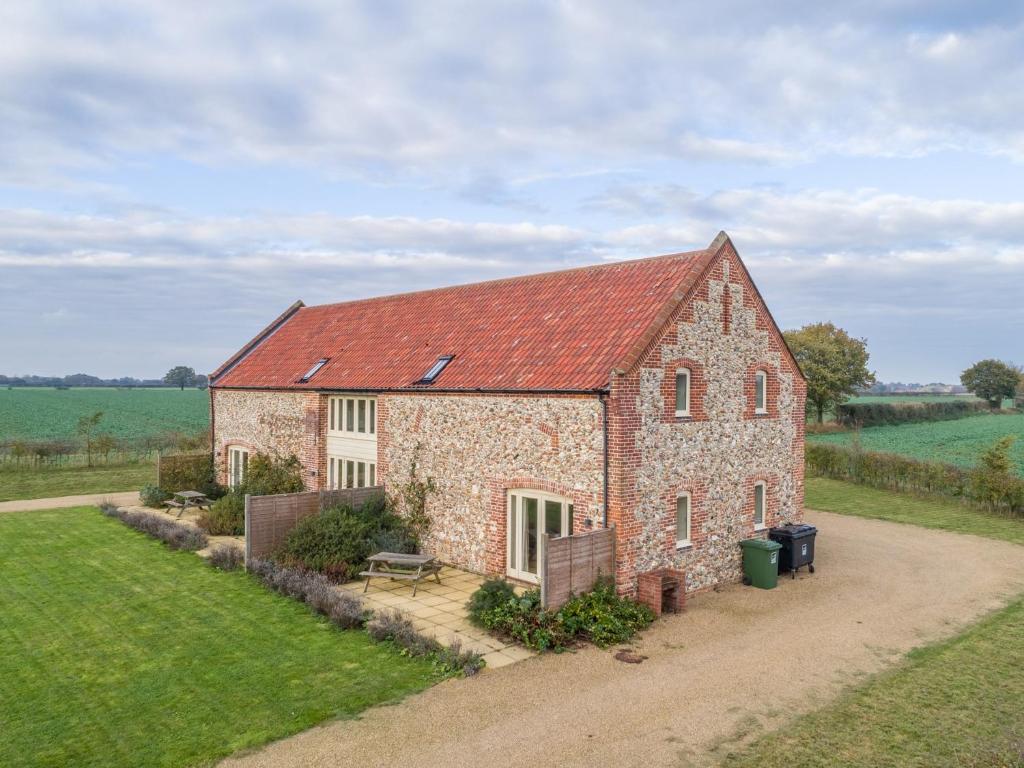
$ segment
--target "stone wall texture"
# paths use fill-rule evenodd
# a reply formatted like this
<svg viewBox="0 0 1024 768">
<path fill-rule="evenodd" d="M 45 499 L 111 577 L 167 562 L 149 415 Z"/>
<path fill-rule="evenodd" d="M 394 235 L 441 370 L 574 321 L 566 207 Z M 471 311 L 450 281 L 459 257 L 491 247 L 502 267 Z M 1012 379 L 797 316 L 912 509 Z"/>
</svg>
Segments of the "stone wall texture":
<svg viewBox="0 0 1024 768">
<path fill-rule="evenodd" d="M 564 396 L 385 394 L 378 399 L 378 472 L 389 490 L 407 482 L 412 461 L 416 459 L 420 477 L 433 476 L 438 490 L 427 503 L 433 526 L 425 548 L 444 561 L 477 572 L 503 574 L 506 568 L 506 489 L 527 488 L 559 494 L 573 501 L 573 531 L 589 530 L 588 525 L 600 525 L 603 481 L 603 450 L 602 405 L 596 396 Z"/>
<path fill-rule="evenodd" d="M 296 455 L 307 469 L 304 479 L 308 490 L 319 490 L 322 473 L 320 469 L 322 448 L 325 438 L 325 431 L 321 429 L 323 415 L 320 401 L 326 399 L 316 393 L 227 390 L 212 390 L 214 446 L 216 467 L 219 482 L 227 482 L 227 447 L 232 446 L 244 446 L 252 451 L 272 455 Z"/>
<path fill-rule="evenodd" d="M 685 570 L 688 592 L 741 578 L 741 553 L 738 540 L 767 534 L 753 528 L 753 487 L 758 480 L 766 482 L 766 526 L 801 520 L 803 504 L 803 454 L 806 387 L 771 318 L 730 244 L 718 260 L 713 261 L 689 301 L 679 308 L 633 369 L 616 378 L 612 386 L 611 423 L 610 515 L 619 530 L 618 586 L 622 592 L 635 593 L 636 575 L 659 568 Z M 689 418 L 674 416 L 674 371 L 682 366 L 694 371 Z M 676 547 L 676 498 L 683 490 L 691 494 L 692 545 L 682 550 Z M 754 374 L 758 369 L 768 372 L 767 414 L 754 414 Z"/>
</svg>

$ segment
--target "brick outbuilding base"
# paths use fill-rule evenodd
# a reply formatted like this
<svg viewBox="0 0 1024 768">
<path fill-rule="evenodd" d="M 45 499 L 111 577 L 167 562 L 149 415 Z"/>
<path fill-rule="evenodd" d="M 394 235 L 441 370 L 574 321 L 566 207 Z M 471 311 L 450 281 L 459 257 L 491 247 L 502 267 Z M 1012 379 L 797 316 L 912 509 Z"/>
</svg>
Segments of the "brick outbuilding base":
<svg viewBox="0 0 1024 768">
<path fill-rule="evenodd" d="M 638 576 L 638 601 L 649 606 L 654 612 L 656 616 L 661 616 L 663 612 L 680 613 L 685 609 L 686 594 L 685 585 L 685 573 L 681 570 L 666 568 L 662 568 L 642 574 Z"/>
</svg>

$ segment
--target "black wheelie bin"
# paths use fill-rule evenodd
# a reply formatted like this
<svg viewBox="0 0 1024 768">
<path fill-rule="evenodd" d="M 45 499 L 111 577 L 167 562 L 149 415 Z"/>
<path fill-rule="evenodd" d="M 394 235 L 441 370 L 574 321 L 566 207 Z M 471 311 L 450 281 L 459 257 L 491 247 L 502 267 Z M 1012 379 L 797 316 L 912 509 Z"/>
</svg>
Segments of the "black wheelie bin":
<svg viewBox="0 0 1024 768">
<path fill-rule="evenodd" d="M 779 561 L 779 572 L 789 569 L 792 573 L 792 579 L 796 577 L 797 570 L 804 565 L 808 566 L 809 573 L 813 574 L 815 569 L 813 564 L 815 541 L 817 530 L 815 526 L 807 524 L 791 524 L 769 529 L 769 538 L 782 546 Z"/>
</svg>

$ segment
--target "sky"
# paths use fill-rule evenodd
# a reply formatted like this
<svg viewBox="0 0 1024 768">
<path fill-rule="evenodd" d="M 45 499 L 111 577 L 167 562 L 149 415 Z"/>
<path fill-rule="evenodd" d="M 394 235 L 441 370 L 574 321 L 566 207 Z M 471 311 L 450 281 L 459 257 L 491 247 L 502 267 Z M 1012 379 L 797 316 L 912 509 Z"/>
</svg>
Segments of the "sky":
<svg viewBox="0 0 1024 768">
<path fill-rule="evenodd" d="M 0 6 L 0 373 L 155 377 L 181 363 L 208 373 L 296 299 L 315 304 L 706 247 L 721 229 L 729 233 L 783 330 L 827 320 L 868 341 L 872 368 L 883 381 L 956 382 L 962 369 L 987 356 L 1024 362 L 1024 3 L 897 0 L 844 2 L 474 2 L 204 1 L 110 3 L 6 0 Z"/>
</svg>

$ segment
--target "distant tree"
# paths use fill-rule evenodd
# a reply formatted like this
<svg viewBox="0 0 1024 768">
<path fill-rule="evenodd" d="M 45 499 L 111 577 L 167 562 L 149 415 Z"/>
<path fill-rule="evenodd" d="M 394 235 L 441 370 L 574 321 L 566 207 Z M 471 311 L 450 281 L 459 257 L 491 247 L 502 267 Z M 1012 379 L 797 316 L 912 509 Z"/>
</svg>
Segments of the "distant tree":
<svg viewBox="0 0 1024 768">
<path fill-rule="evenodd" d="M 92 468 L 92 454 L 94 446 L 95 432 L 103 415 L 103 411 L 98 411 L 90 415 L 79 417 L 75 432 L 84 438 L 87 458 L 87 466 Z"/>
<path fill-rule="evenodd" d="M 182 391 L 187 386 L 194 386 L 196 379 L 196 375 L 193 368 L 185 366 L 176 366 L 169 371 L 163 378 L 164 383 L 171 386 L 178 385 Z"/>
<path fill-rule="evenodd" d="M 116 449 L 118 444 L 116 438 L 109 434 L 100 434 L 95 438 L 93 446 L 95 451 L 103 456 L 104 463 L 109 463 L 109 454 Z"/>
<path fill-rule="evenodd" d="M 807 405 L 816 415 L 818 423 L 823 422 L 825 411 L 836 407 L 852 396 L 875 382 L 875 376 L 867 367 L 869 356 L 864 339 L 852 338 L 843 330 L 830 323 L 814 323 L 784 334 L 787 343 L 807 379 Z"/>
<path fill-rule="evenodd" d="M 961 383 L 976 396 L 987 401 L 992 409 L 1000 408 L 1003 398 L 1013 398 L 1017 387 L 1020 381 L 1020 371 L 1013 366 L 1001 361 L 993 359 L 986 359 L 975 364 L 963 372 L 961 376 Z"/>
</svg>

